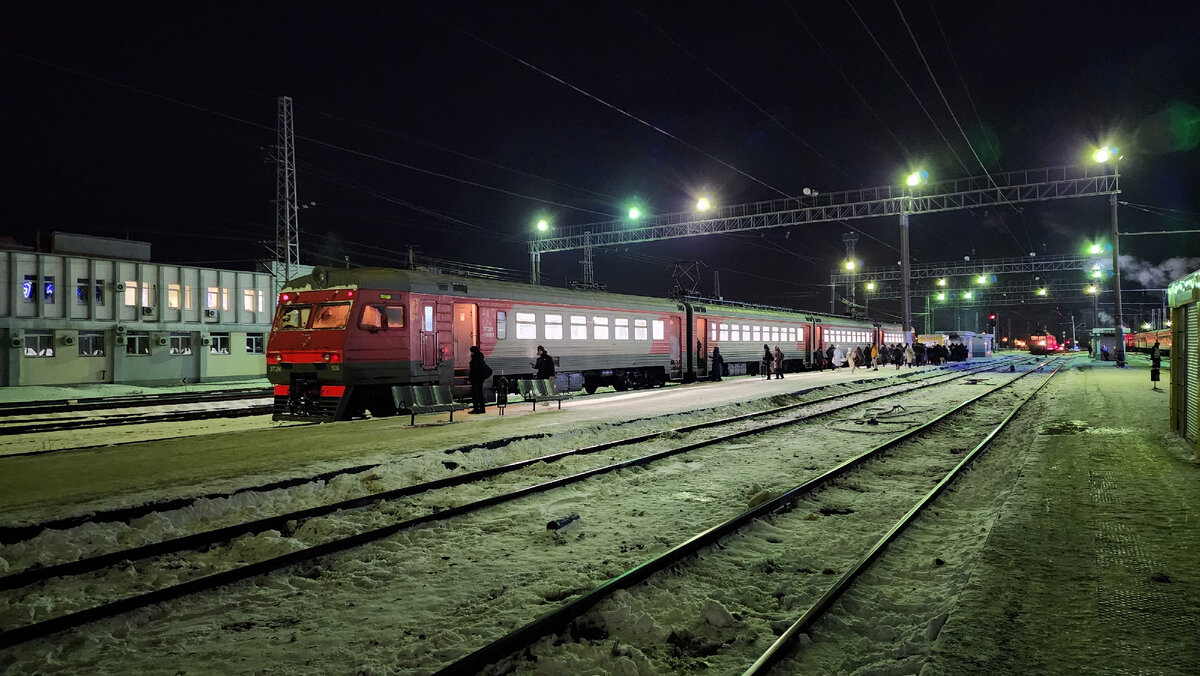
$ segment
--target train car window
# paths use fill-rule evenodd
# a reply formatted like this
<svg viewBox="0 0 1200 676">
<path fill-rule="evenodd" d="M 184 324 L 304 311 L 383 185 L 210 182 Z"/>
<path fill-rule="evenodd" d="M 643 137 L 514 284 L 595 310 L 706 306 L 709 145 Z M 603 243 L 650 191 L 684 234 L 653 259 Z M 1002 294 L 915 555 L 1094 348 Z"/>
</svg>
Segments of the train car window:
<svg viewBox="0 0 1200 676">
<path fill-rule="evenodd" d="M 664 337 L 664 322 L 661 320 L 654 320 L 651 322 L 652 338 L 654 340 L 662 340 Z"/>
<path fill-rule="evenodd" d="M 760 327 L 756 325 L 752 327 L 751 332 L 752 332 L 751 339 L 754 342 L 759 342 L 762 337 L 760 331 Z"/>
<path fill-rule="evenodd" d="M 434 307 L 431 305 L 425 305 L 423 308 L 423 330 L 426 332 L 434 332 Z"/>
<path fill-rule="evenodd" d="M 780 338 L 779 337 L 779 327 L 771 327 L 771 337 L 770 342 L 778 342 Z"/>
<path fill-rule="evenodd" d="M 718 337 L 718 326 L 715 322 L 710 324 L 710 340 L 716 341 Z"/>
<path fill-rule="evenodd" d="M 387 328 L 388 324 L 385 324 L 384 315 L 381 311 L 381 306 L 369 305 L 365 305 L 362 314 L 358 324 L 359 328 L 374 332 Z"/>
<path fill-rule="evenodd" d="M 312 329 L 341 329 L 345 328 L 350 309 L 350 303 L 323 303 L 318 305 L 312 323 Z"/>
<path fill-rule="evenodd" d="M 519 340 L 536 340 L 536 316 L 532 313 L 522 313 L 518 312 L 516 315 L 516 338 Z"/>
<path fill-rule="evenodd" d="M 615 318 L 614 323 L 614 338 L 618 340 L 629 340 L 628 318 Z"/>
<path fill-rule="evenodd" d="M 587 321 L 585 316 L 573 316 L 569 319 L 571 320 L 570 335 L 571 339 L 576 340 L 587 340 Z"/>
<path fill-rule="evenodd" d="M 593 316 L 594 339 L 599 340 L 609 340 L 609 319 L 606 317 Z"/>
<path fill-rule="evenodd" d="M 545 338 L 548 340 L 561 340 L 563 337 L 562 315 L 552 314 L 547 314 L 545 317 Z"/>
<path fill-rule="evenodd" d="M 635 324 L 634 335 L 635 340 L 648 340 L 648 334 L 647 319 L 635 319 L 634 326 Z"/>
<path fill-rule="evenodd" d="M 276 330 L 301 329 L 306 327 L 312 309 L 312 305 L 306 305 L 293 304 L 284 306 L 277 319 L 274 328 Z"/>
<path fill-rule="evenodd" d="M 498 340 L 505 340 L 507 336 L 507 311 L 497 311 L 496 336 Z"/>
<path fill-rule="evenodd" d="M 730 340 L 729 328 L 727 324 L 719 324 L 719 341 L 726 341 Z"/>
<path fill-rule="evenodd" d="M 751 331 L 749 325 L 741 325 L 742 340 L 745 342 L 749 342 L 751 339 Z"/>
</svg>

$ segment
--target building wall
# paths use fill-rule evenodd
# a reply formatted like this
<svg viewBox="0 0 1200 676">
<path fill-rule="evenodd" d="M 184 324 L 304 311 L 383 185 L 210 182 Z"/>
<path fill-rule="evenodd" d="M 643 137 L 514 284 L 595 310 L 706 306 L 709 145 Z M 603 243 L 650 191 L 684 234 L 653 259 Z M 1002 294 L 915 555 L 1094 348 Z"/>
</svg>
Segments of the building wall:
<svg viewBox="0 0 1200 676">
<path fill-rule="evenodd" d="M 0 385 L 107 383 L 176 383 L 185 378 L 190 381 L 265 377 L 265 355 L 246 352 L 246 334 L 263 335 L 258 344 L 264 347 L 276 303 L 269 274 L 29 252 L 0 252 L 0 333 L 4 334 L 5 359 L 0 359 Z M 213 336 L 224 337 L 222 350 L 211 344 Z M 93 349 L 84 351 L 84 336 L 100 335 L 86 344 Z M 146 340 L 130 346 L 131 337 Z"/>
<path fill-rule="evenodd" d="M 1196 458 L 1200 461 L 1200 270 L 1171 283 L 1168 287 L 1168 300 L 1171 308 L 1172 336 L 1170 365 L 1171 369 L 1170 411 L 1172 430 L 1195 446 Z"/>
</svg>

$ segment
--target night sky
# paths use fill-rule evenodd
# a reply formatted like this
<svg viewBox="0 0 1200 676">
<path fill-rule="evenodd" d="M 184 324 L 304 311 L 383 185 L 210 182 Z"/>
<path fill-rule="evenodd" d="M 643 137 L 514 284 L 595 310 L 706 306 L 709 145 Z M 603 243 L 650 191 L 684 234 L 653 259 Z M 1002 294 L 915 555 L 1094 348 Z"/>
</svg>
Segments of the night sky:
<svg viewBox="0 0 1200 676">
<path fill-rule="evenodd" d="M 653 213 L 688 210 L 701 190 L 723 205 L 778 198 L 810 188 L 825 192 L 899 183 L 910 167 L 925 167 L 934 180 L 1001 171 L 1080 163 L 1103 141 L 1121 147 L 1122 231 L 1198 228 L 1200 166 L 1200 50 L 1195 45 L 1200 13 L 1195 3 L 1052 3 L 844 2 L 781 1 L 738 3 L 592 3 L 400 2 L 344 5 L 179 3 L 22 3 L 0 25 L 0 121 L 3 127 L 2 234 L 30 247 L 54 230 L 150 240 L 158 261 L 252 270 L 274 238 L 275 138 L 277 96 L 294 98 L 299 199 L 313 205 L 300 213 L 303 263 L 400 266 L 410 245 L 423 257 L 492 266 L 516 279 L 527 277 L 527 238 L 539 213 L 560 225 L 617 219 L 634 197 Z M 858 257 L 869 267 L 896 263 L 899 235 L 895 219 L 885 218 L 597 250 L 596 278 L 614 291 L 664 296 L 675 261 L 702 262 L 701 293 L 710 294 L 715 270 L 725 298 L 828 311 L 830 269 L 844 258 L 843 232 L 859 230 Z M 913 218 L 913 258 L 922 262 L 1077 252 L 1109 227 L 1106 199 L 1090 198 Z M 1125 286 L 1161 286 L 1166 276 L 1200 267 L 1200 260 L 1168 261 L 1200 254 L 1200 234 L 1122 238 L 1122 253 L 1135 257 Z M 1012 309 L 1018 324 L 1049 322 L 1092 306 L 1086 298 Z M 581 278 L 578 251 L 544 256 L 543 273 L 551 284 Z M 876 303 L 872 313 L 887 319 L 895 304 Z M 1151 295 L 1130 293 L 1126 303 L 1159 302 Z"/>
</svg>

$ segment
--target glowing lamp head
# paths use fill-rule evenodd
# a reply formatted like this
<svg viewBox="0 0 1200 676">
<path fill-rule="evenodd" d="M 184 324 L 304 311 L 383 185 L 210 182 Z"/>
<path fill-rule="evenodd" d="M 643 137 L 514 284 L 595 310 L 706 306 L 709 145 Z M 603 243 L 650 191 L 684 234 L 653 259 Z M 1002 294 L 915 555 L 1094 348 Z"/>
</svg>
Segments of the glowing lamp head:
<svg viewBox="0 0 1200 676">
<path fill-rule="evenodd" d="M 1087 287 L 1087 293 L 1090 294 L 1095 294 L 1097 290 L 1096 286 L 1092 285 L 1092 286 Z"/>
<path fill-rule="evenodd" d="M 986 284 L 987 280 L 987 279 L 985 275 L 981 275 L 976 279 L 977 283 L 981 285 Z"/>
<path fill-rule="evenodd" d="M 536 227 L 539 232 L 547 232 L 549 229 L 549 222 L 545 219 L 541 219 L 537 222 Z"/>
<path fill-rule="evenodd" d="M 285 302 L 289 300 L 290 300 L 290 295 L 285 293 L 281 295 L 281 300 Z"/>
<path fill-rule="evenodd" d="M 970 291 L 968 291 L 964 293 L 963 298 L 969 300 L 973 298 L 973 293 Z"/>
<path fill-rule="evenodd" d="M 876 285 L 873 281 L 867 283 L 866 287 L 868 291 L 873 291 L 876 289 Z"/>
<path fill-rule="evenodd" d="M 1102 275 L 1102 271 L 1097 269 L 1092 271 L 1092 278 L 1099 279 Z"/>
<path fill-rule="evenodd" d="M 944 301 L 946 300 L 946 296 L 945 292 L 939 292 L 936 297 L 938 301 Z"/>
<path fill-rule="evenodd" d="M 906 184 L 910 187 L 914 187 L 927 181 L 928 177 L 928 173 L 922 169 L 911 173 L 906 180 Z"/>
<path fill-rule="evenodd" d="M 1039 288 L 1037 291 L 1037 295 L 1042 296 L 1046 296 L 1047 294 L 1047 289 L 1043 288 Z"/>
<path fill-rule="evenodd" d="M 708 197 L 702 197 L 698 199 L 696 206 L 697 211 L 706 211 L 711 208 L 711 203 Z"/>
<path fill-rule="evenodd" d="M 937 286 L 941 287 L 945 287 L 947 285 L 947 281 L 945 278 L 941 278 L 937 280 Z"/>
<path fill-rule="evenodd" d="M 1106 148 L 1100 148 L 1094 153 L 1093 158 L 1097 163 L 1105 163 L 1109 160 L 1110 156 L 1109 150 Z"/>
<path fill-rule="evenodd" d="M 846 260 L 844 264 L 845 269 L 851 271 L 855 269 L 856 265 L 855 261 L 851 260 Z"/>
<path fill-rule="evenodd" d="M 628 216 L 630 220 L 636 220 L 640 218 L 642 214 L 638 207 L 631 207 L 628 212 Z"/>
<path fill-rule="evenodd" d="M 1092 244 L 1089 249 L 1089 252 L 1094 255 L 1102 253 L 1103 247 L 1099 244 Z"/>
</svg>

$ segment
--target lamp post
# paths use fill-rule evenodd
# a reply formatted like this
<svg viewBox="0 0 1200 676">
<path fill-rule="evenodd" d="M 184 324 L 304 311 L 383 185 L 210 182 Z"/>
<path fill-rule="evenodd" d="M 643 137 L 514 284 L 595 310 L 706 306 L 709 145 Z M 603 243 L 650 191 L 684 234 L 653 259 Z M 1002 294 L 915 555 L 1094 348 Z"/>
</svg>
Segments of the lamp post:
<svg viewBox="0 0 1200 676">
<path fill-rule="evenodd" d="M 1114 284 L 1114 333 L 1116 341 L 1116 367 L 1121 368 L 1125 367 L 1125 349 L 1123 333 L 1123 322 L 1121 296 L 1121 285 L 1119 263 L 1119 242 L 1117 204 L 1117 194 L 1119 190 L 1119 162 L 1120 156 L 1115 148 L 1106 147 L 1098 150 L 1094 156 L 1095 161 L 1102 164 L 1112 162 L 1117 183 L 1115 187 L 1117 191 L 1109 196 L 1110 209 L 1111 237 Z"/>
</svg>

